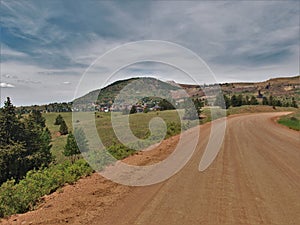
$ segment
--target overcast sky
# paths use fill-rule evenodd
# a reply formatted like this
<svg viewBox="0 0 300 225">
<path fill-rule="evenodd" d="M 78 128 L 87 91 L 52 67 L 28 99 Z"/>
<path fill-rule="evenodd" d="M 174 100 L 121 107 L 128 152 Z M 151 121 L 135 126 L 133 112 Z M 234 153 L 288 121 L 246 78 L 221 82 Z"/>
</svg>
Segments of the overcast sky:
<svg viewBox="0 0 300 225">
<path fill-rule="evenodd" d="M 69 101 L 73 99 L 75 90 L 81 76 L 93 61 L 111 49 L 129 42 L 144 40 L 160 40 L 173 42 L 191 50 L 201 57 L 215 74 L 218 82 L 245 81 L 259 81 L 278 76 L 293 76 L 299 74 L 299 27 L 300 1 L 216 1 L 212 2 L 206 1 L 88 1 L 63 0 L 23 1 L 1 0 L 1 7 L 1 106 L 7 95 L 11 97 L 14 104 L 19 105 L 38 104 L 59 101 Z M 166 80 L 174 80 L 178 82 L 190 82 L 179 74 L 175 75 L 163 66 L 139 63 L 126 70 L 127 76 L 135 76 L 147 74 L 155 74 L 158 78 Z M 96 73 L 104 82 L 95 85 L 101 87 L 107 78 L 106 67 Z M 93 86 L 87 86 L 87 90 L 95 87 Z"/>
</svg>

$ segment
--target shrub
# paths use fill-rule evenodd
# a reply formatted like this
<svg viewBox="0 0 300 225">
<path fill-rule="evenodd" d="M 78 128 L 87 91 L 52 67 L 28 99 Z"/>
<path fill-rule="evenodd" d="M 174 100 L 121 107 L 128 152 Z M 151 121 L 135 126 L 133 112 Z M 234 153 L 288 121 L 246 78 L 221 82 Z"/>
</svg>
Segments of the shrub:
<svg viewBox="0 0 300 225">
<path fill-rule="evenodd" d="M 15 180 L 10 180 L 2 184 L 0 188 L 0 217 L 8 216 L 14 214 L 19 213 L 23 213 L 29 210 L 32 210 L 39 201 L 42 196 L 49 194 L 53 192 L 60 187 L 67 183 L 71 184 L 78 180 L 80 177 L 90 175 L 93 171 L 92 169 L 85 160 L 81 159 L 72 164 L 70 162 L 66 162 L 63 164 L 53 165 L 48 168 L 42 169 L 37 171 L 33 170 L 28 172 L 25 178 L 18 183 L 15 182 Z"/>
</svg>

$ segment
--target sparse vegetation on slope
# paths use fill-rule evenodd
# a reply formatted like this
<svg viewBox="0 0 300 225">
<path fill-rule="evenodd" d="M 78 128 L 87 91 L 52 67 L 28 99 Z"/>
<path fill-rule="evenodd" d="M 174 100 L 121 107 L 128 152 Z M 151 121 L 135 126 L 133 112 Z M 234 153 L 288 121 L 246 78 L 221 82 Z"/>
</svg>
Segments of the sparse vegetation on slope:
<svg viewBox="0 0 300 225">
<path fill-rule="evenodd" d="M 72 164 L 68 161 L 62 164 L 53 165 L 48 168 L 42 169 L 37 171 L 33 170 L 28 172 L 25 178 L 18 183 L 14 180 L 10 180 L 2 184 L 0 188 L 0 217 L 8 216 L 14 214 L 19 213 L 23 213 L 29 210 L 33 210 L 36 204 L 40 199 L 43 196 L 55 191 L 60 187 L 64 186 L 66 183 L 71 184 L 78 180 L 81 177 L 86 176 L 92 173 L 93 171 L 86 161 L 81 159 Z"/>
<path fill-rule="evenodd" d="M 289 115 L 281 117 L 278 121 L 278 123 L 279 123 L 288 127 L 295 130 L 300 131 L 300 111 L 296 111 L 298 112 L 295 112 Z"/>
</svg>

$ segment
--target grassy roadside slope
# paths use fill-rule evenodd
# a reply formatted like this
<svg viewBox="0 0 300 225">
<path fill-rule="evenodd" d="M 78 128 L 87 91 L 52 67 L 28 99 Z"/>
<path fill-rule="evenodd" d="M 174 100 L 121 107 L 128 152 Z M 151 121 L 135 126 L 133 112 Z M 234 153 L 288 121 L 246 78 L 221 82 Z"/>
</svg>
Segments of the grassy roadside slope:
<svg viewBox="0 0 300 225">
<path fill-rule="evenodd" d="M 290 128 L 291 129 L 295 130 L 300 131 L 300 110 L 298 110 L 293 113 L 292 114 L 281 117 L 278 121 L 278 123 L 286 126 Z"/>
<path fill-rule="evenodd" d="M 91 168 L 83 159 L 78 160 L 72 165 L 62 153 L 66 143 L 67 135 L 61 136 L 58 131 L 60 127 L 53 124 L 55 119 L 59 113 L 48 113 L 43 115 L 46 119 L 46 124 L 52 135 L 52 152 L 56 159 L 56 163 L 49 167 L 38 171 L 30 171 L 27 175 L 21 182 L 16 184 L 13 180 L 5 182 L 0 188 L 0 217 L 7 216 L 17 213 L 23 213 L 29 210 L 35 209 L 41 197 L 55 191 L 67 183 L 74 183 L 81 177 L 88 175 L 93 172 Z M 153 112 L 130 115 L 130 126 L 134 134 L 140 138 L 146 138 L 149 131 L 149 121 L 155 117 L 161 117 L 166 123 L 170 129 L 168 129 L 167 137 L 180 133 L 180 124 L 179 117 L 176 111 L 163 111 L 161 112 Z M 120 146 L 116 145 L 118 141 L 113 132 L 110 119 L 110 113 L 96 113 L 96 124 L 99 135 L 106 146 L 117 146 L 117 151 Z M 292 108 L 279 108 L 274 109 L 268 106 L 241 106 L 243 107 L 231 108 L 227 111 L 227 114 L 254 113 L 259 112 L 296 111 Z M 299 110 L 292 115 L 287 116 L 281 119 L 280 123 L 294 125 L 295 119 L 300 117 Z M 70 131 L 72 128 L 72 113 L 60 113 L 66 122 Z M 200 122 L 203 123 L 211 121 L 210 110 L 206 107 L 203 111 L 204 119 Z M 223 111 L 219 109 L 221 113 Z M 299 119 L 298 122 L 299 129 Z"/>
</svg>

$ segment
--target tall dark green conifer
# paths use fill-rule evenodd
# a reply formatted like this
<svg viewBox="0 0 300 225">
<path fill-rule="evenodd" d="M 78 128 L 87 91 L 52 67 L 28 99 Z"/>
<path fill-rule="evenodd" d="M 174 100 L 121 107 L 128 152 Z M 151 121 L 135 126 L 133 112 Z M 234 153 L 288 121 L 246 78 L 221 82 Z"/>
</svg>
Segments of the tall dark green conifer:
<svg viewBox="0 0 300 225">
<path fill-rule="evenodd" d="M 0 111 L 0 183 L 12 178 L 18 180 L 25 176 L 28 171 L 33 169 L 37 169 L 42 166 L 46 166 L 52 161 L 52 156 L 50 151 L 51 145 L 50 146 L 51 136 L 49 131 L 45 126 L 45 121 L 40 112 L 34 111 L 26 118 L 17 118 L 15 108 L 8 97 L 4 106 Z"/>
<path fill-rule="evenodd" d="M 68 128 L 64 120 L 62 120 L 59 130 L 59 131 L 61 135 L 65 135 L 68 134 Z"/>
</svg>

